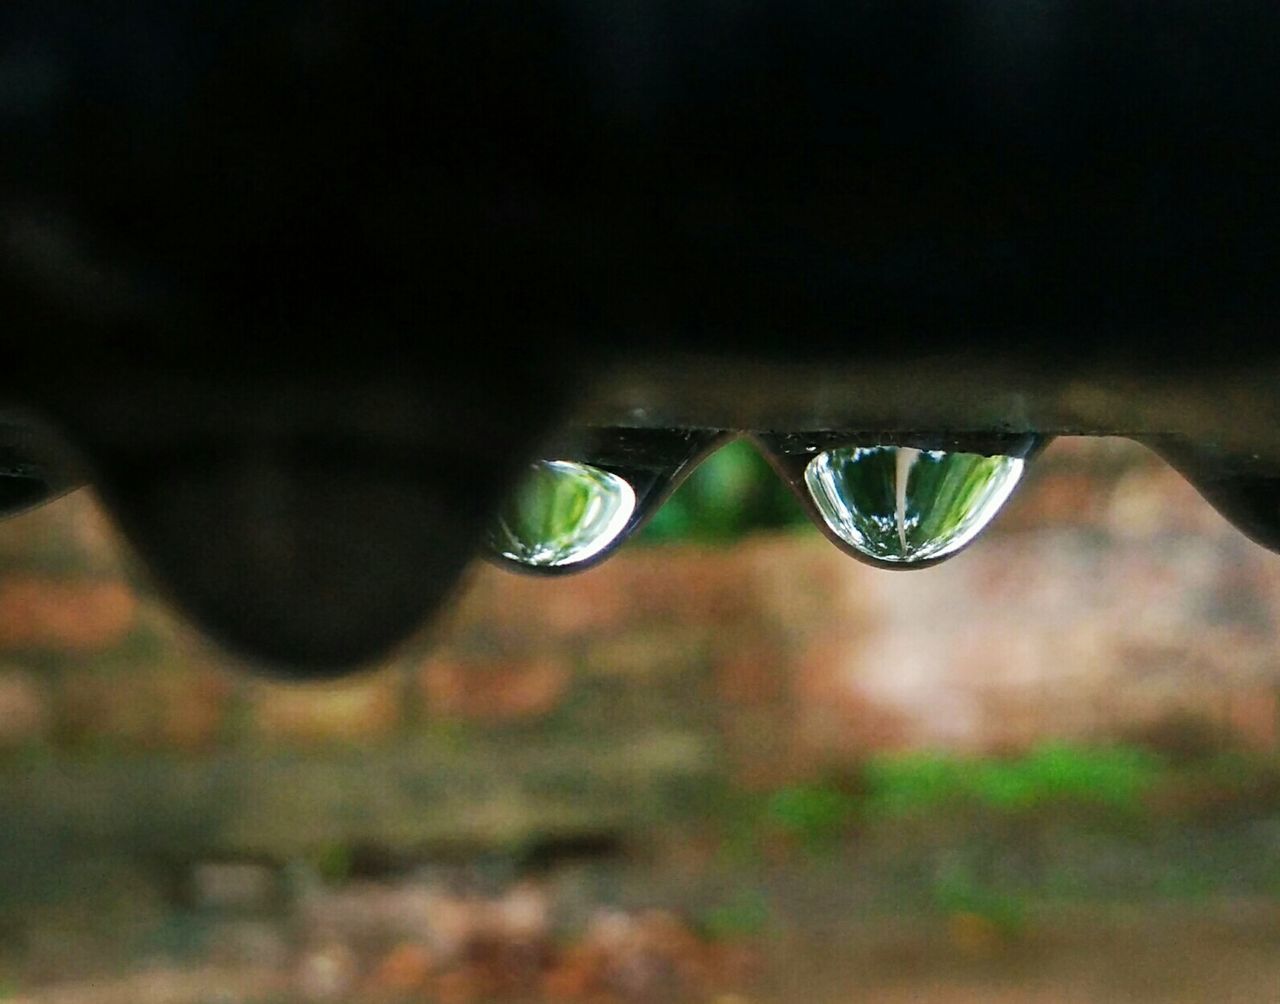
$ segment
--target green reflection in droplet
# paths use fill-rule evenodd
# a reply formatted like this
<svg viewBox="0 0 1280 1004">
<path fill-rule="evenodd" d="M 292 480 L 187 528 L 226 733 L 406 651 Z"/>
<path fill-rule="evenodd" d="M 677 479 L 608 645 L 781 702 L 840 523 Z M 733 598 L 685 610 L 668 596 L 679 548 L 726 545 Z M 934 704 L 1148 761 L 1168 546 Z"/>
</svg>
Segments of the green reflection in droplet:
<svg viewBox="0 0 1280 1004">
<path fill-rule="evenodd" d="M 557 567 L 581 563 L 595 556 L 615 541 L 627 526 L 637 504 L 633 487 L 622 477 L 591 465 L 570 461 L 555 460 L 533 462 L 512 497 L 498 515 L 489 533 L 489 547 L 498 555 L 526 566 L 541 568 Z"/>
<path fill-rule="evenodd" d="M 882 446 L 837 448 L 817 455 L 805 469 L 805 483 L 828 528 L 859 552 L 876 561 L 899 565 L 940 559 L 954 553 L 971 541 L 1000 510 L 1021 477 L 1025 462 L 1017 457 Z"/>
</svg>

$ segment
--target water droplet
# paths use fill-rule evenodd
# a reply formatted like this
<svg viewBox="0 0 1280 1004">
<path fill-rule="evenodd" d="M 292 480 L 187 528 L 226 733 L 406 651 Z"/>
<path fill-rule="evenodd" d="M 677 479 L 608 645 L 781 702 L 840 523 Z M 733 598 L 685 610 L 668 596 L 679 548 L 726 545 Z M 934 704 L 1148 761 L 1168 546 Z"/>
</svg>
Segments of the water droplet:
<svg viewBox="0 0 1280 1004">
<path fill-rule="evenodd" d="M 1210 443 L 1196 442 L 1174 436 L 1144 437 L 1140 441 L 1157 452 L 1187 479 L 1208 503 L 1249 539 L 1280 554 L 1280 462 L 1260 454 L 1235 453 Z"/>
<path fill-rule="evenodd" d="M 974 539 L 1000 509 L 1018 483 L 1025 465 L 1021 457 L 883 445 L 839 447 L 818 454 L 805 466 L 803 480 L 820 515 L 831 532 L 865 558 L 891 568 L 930 563 L 952 555 Z"/>
<path fill-rule="evenodd" d="M 17 514 L 39 505 L 51 498 L 58 491 L 45 478 L 34 472 L 29 473 L 10 469 L 0 470 L 0 518 Z"/>
<path fill-rule="evenodd" d="M 548 574 L 580 571 L 604 559 L 648 519 L 700 458 L 726 438 L 719 430 L 623 428 L 596 428 L 575 432 L 573 446 L 556 458 L 534 461 L 490 528 L 487 541 L 489 556 L 511 569 Z"/>
<path fill-rule="evenodd" d="M 65 445 L 54 430 L 41 418 L 34 414 L 0 407 L 0 520 L 43 504 L 79 486 L 83 480 Z"/>
<path fill-rule="evenodd" d="M 578 564 L 593 558 L 617 540 L 629 524 L 636 507 L 636 492 L 625 478 L 589 464 L 574 461 L 542 460 L 533 462 L 512 498 L 498 515 L 490 532 L 489 545 L 499 556 L 528 567 L 553 568 Z"/>
</svg>

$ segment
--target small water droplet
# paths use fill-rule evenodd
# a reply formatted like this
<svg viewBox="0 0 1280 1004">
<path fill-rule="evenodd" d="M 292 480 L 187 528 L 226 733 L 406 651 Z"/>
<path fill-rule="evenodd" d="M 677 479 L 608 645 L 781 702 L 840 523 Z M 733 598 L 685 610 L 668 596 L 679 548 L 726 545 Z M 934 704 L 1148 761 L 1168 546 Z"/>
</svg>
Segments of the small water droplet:
<svg viewBox="0 0 1280 1004">
<path fill-rule="evenodd" d="M 0 471 L 0 518 L 20 513 L 41 504 L 55 494 L 55 489 L 42 477 L 34 473 L 27 473 L 6 469 Z"/>
<path fill-rule="evenodd" d="M 555 568 L 580 564 L 598 555 L 620 537 L 630 522 L 636 507 L 636 492 L 624 477 L 585 463 L 560 460 L 534 461 L 511 499 L 499 513 L 490 532 L 489 547 L 501 557 L 534 568 Z"/>
<path fill-rule="evenodd" d="M 1139 440 L 1157 452 L 1189 481 L 1207 502 L 1248 538 L 1272 551 L 1280 553 L 1280 464 L 1261 454 L 1235 453 L 1210 443 L 1193 441 L 1177 436 L 1144 437 Z"/>
<path fill-rule="evenodd" d="M 1025 465 L 1021 457 L 914 448 L 905 446 L 879 445 L 834 448 L 816 455 L 804 469 L 804 482 L 827 528 L 861 556 L 890 568 L 930 563 L 952 555 L 974 539 L 1000 509 L 1018 483 Z"/>
<path fill-rule="evenodd" d="M 805 453 L 815 453 L 817 450 L 817 446 L 814 444 L 809 444 L 804 447 Z"/>
<path fill-rule="evenodd" d="M 726 439 L 726 434 L 714 429 L 666 429 L 602 427 L 571 430 L 566 434 L 568 448 L 549 450 L 550 459 L 535 460 L 491 527 L 487 539 L 489 556 L 510 569 L 546 574 L 581 571 L 604 559 L 647 520 L 704 454 Z"/>
</svg>

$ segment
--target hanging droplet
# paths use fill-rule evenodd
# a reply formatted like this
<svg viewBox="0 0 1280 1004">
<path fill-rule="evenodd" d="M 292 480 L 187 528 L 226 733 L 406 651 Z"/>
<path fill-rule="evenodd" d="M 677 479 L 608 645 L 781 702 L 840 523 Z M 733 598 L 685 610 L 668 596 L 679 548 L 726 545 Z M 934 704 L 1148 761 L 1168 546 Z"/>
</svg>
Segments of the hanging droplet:
<svg viewBox="0 0 1280 1004">
<path fill-rule="evenodd" d="M 511 499 L 498 515 L 490 532 L 489 546 L 502 557 L 530 567 L 547 568 L 579 564 L 599 554 L 624 532 L 636 508 L 636 493 L 624 477 L 577 461 L 542 460 L 533 463 Z"/>
<path fill-rule="evenodd" d="M 716 430 L 677 430 L 622 428 L 580 429 L 576 446 L 563 455 L 578 459 L 545 459 L 532 462 L 505 506 L 498 512 L 486 539 L 489 556 L 511 569 L 552 575 L 582 570 L 604 559 L 648 519 L 699 459 L 725 437 Z"/>
<path fill-rule="evenodd" d="M 1248 538 L 1268 549 L 1280 553 L 1280 464 L 1269 454 L 1227 450 L 1209 443 L 1197 442 L 1175 436 L 1144 437 L 1139 440 L 1158 453 L 1186 478 L 1213 507 Z"/>
<path fill-rule="evenodd" d="M 0 469 L 0 518 L 20 513 L 37 506 L 50 499 L 56 492 L 56 488 L 37 472 L 18 469 Z"/>
<path fill-rule="evenodd" d="M 0 520 L 43 504 L 79 486 L 82 480 L 62 443 L 46 423 L 36 415 L 0 408 Z"/>
<path fill-rule="evenodd" d="M 975 538 L 1001 508 L 1021 478 L 1025 462 L 1022 457 L 926 449 L 892 445 L 842 447 L 819 453 L 804 469 L 804 482 L 818 511 L 832 533 L 871 561 L 891 567 L 931 563 L 954 554 Z"/>
</svg>

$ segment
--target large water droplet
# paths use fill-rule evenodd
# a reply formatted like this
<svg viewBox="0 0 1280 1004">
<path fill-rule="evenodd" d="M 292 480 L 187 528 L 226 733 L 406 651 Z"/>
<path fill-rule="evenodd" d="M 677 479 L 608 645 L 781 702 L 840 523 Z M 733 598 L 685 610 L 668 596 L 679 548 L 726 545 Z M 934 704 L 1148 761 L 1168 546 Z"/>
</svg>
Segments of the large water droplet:
<svg viewBox="0 0 1280 1004">
<path fill-rule="evenodd" d="M 841 447 L 820 453 L 804 468 L 804 482 L 827 528 L 860 555 L 891 568 L 930 563 L 952 555 L 974 539 L 1000 509 L 1018 483 L 1025 465 L 1021 457 L 925 449 L 891 445 Z"/>
<path fill-rule="evenodd" d="M 624 477 L 585 463 L 559 460 L 542 460 L 532 463 L 512 498 L 500 511 L 490 531 L 489 547 L 502 557 L 525 566 L 547 568 L 575 565 L 597 556 L 619 538 L 628 525 L 636 507 L 636 493 Z"/>
</svg>

